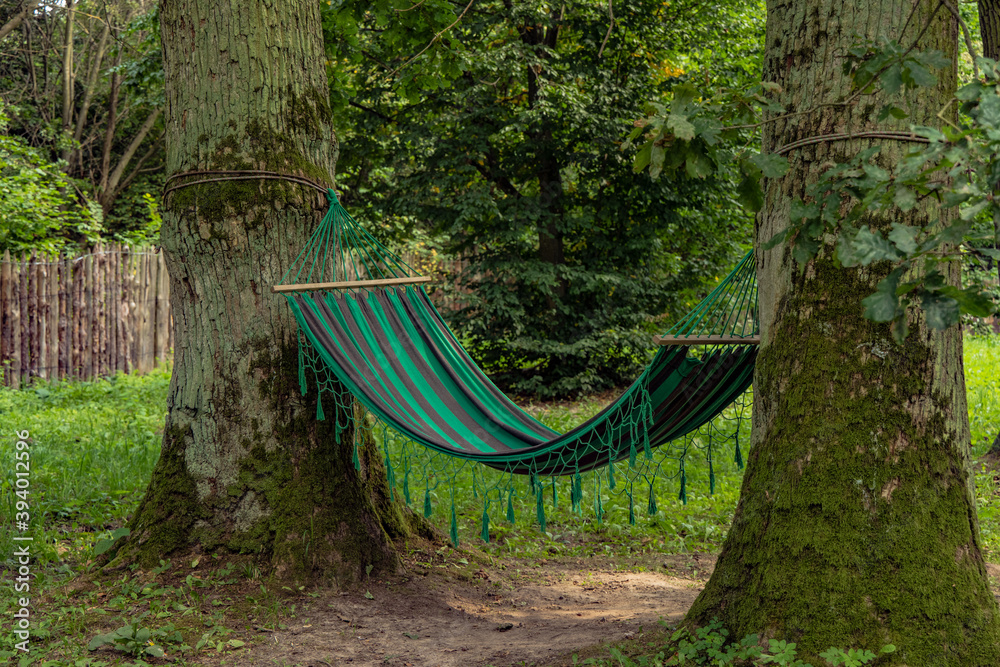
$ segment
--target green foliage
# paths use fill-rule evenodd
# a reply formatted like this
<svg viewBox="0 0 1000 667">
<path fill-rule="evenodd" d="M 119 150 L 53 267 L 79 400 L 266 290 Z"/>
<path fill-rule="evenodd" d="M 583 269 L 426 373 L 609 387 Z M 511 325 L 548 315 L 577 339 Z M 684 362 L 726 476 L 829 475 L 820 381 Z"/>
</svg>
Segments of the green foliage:
<svg viewBox="0 0 1000 667">
<path fill-rule="evenodd" d="M 109 538 L 103 538 L 98 541 L 94 548 L 94 555 L 97 556 L 104 554 L 114 547 L 115 543 L 119 540 L 130 535 L 130 530 L 126 527 L 120 527 L 111 532 Z"/>
<path fill-rule="evenodd" d="M 669 644 L 654 654 L 631 658 L 615 646 L 609 652 L 613 662 L 595 658 L 582 661 L 580 665 L 616 665 L 620 667 L 664 667 L 682 665 L 710 665 L 716 667 L 743 665 L 776 665 L 780 667 L 814 667 L 798 658 L 796 644 L 782 640 L 769 639 L 767 652 L 761 647 L 759 635 L 754 634 L 748 635 L 738 641 L 731 640 L 728 632 L 716 618 L 706 626 L 697 628 L 692 632 L 685 628 L 678 629 L 672 636 Z M 869 650 L 830 648 L 820 654 L 827 666 L 861 667 L 873 663 L 878 657 L 895 651 L 895 646 L 890 644 L 882 647 L 878 654 Z"/>
<path fill-rule="evenodd" d="M 147 118 L 164 104 L 163 74 L 157 3 L 102 3 L 80 0 L 73 4 L 72 48 L 74 57 L 67 124 L 63 118 L 67 8 L 64 3 L 33 13 L 4 42 L 5 57 L 0 60 L 0 89 L 5 91 L 0 132 L 0 248 L 52 250 L 89 245 L 100 240 L 134 243 L 154 242 L 156 230 L 143 196 L 157 197 L 163 180 L 162 115 L 144 137 L 137 137 Z M 142 139 L 130 154 L 128 148 L 136 137 Z"/>
<path fill-rule="evenodd" d="M 888 262 L 893 269 L 863 302 L 865 316 L 873 321 L 890 322 L 897 342 L 908 336 L 908 320 L 914 311 L 922 312 L 930 328 L 943 329 L 959 322 L 962 315 L 984 317 L 996 312 L 996 300 L 980 280 L 973 280 L 961 289 L 946 279 L 950 263 L 971 261 L 992 266 L 1000 257 L 1000 205 L 994 197 L 1000 186 L 1000 163 L 996 159 L 1000 143 L 1000 69 L 991 59 L 978 60 L 984 76 L 962 87 L 956 95 L 961 119 L 938 128 L 912 126 L 913 137 L 926 145 L 912 150 L 896 165 L 881 164 L 877 145 L 846 162 L 830 165 L 817 182 L 808 184 L 805 197 L 790 201 L 790 226 L 762 244 L 765 250 L 787 242 L 796 261 L 803 264 L 815 257 L 829 238 L 835 239 L 835 257 L 846 268 Z M 671 106 L 653 104 L 624 147 L 640 146 L 633 160 L 636 171 L 648 169 L 652 177 L 683 168 L 692 176 L 732 173 L 735 165 L 741 177 L 739 190 L 741 204 L 756 212 L 763 204 L 760 178 L 779 178 L 787 172 L 788 162 L 781 156 L 730 150 L 724 142 L 761 125 L 765 115 L 784 112 L 767 98 L 773 83 L 742 90 L 728 86 L 708 96 L 686 86 L 676 88 Z M 847 105 L 880 91 L 890 100 L 877 113 L 879 120 L 908 118 L 902 100 L 938 83 L 936 71 L 953 64 L 939 52 L 921 52 L 895 41 L 863 42 L 849 50 L 843 66 L 854 88 Z M 884 222 L 902 213 L 930 210 L 924 204 L 937 201 L 944 215 L 932 214 L 917 225 Z"/>
<path fill-rule="evenodd" d="M 137 657 L 146 657 L 163 658 L 166 654 L 161 645 L 171 643 L 180 643 L 184 639 L 171 622 L 160 628 L 151 629 L 140 625 L 140 618 L 111 632 L 95 636 L 88 644 L 88 650 L 93 651 L 108 645 L 115 649 L 123 651 Z"/>
<path fill-rule="evenodd" d="M 996 302 L 980 279 L 961 289 L 947 282 L 948 263 L 1000 259 L 996 244 L 1000 243 L 1000 206 L 993 200 L 1000 183 L 1000 166 L 995 157 L 1000 146 L 1000 69 L 994 61 L 980 59 L 984 79 L 964 85 L 957 93 L 961 114 L 960 122 L 940 128 L 913 127 L 914 134 L 927 142 L 925 146 L 911 150 L 896 166 L 878 165 L 879 147 L 868 149 L 849 162 L 830 166 L 816 183 L 808 186 L 806 198 L 791 202 L 792 220 L 788 229 L 768 241 L 765 248 L 788 241 L 798 262 L 805 263 L 819 252 L 825 234 L 837 236 L 835 256 L 843 266 L 867 266 L 877 262 L 889 262 L 894 268 L 879 284 L 876 292 L 863 300 L 866 318 L 892 323 L 893 336 L 899 341 L 907 336 L 910 311 L 922 311 L 930 328 L 941 329 L 957 324 L 963 314 L 983 318 L 996 311 Z M 910 52 L 891 42 L 854 49 L 845 65 L 859 90 L 868 91 L 878 84 L 889 94 L 936 84 L 933 70 L 950 64 L 937 53 Z M 940 203 L 943 216 L 933 215 L 917 226 L 894 222 L 888 227 L 871 228 L 872 215 L 890 219 L 897 212 L 910 212 L 929 199 Z M 906 112 L 890 104 L 882 109 L 881 116 L 906 117 Z"/>
<path fill-rule="evenodd" d="M 613 30 L 605 6 L 574 2 L 558 8 L 526 2 L 485 2 L 463 15 L 459 7 L 429 3 L 369 7 L 342 4 L 324 12 L 330 59 L 357 67 L 350 81 L 336 74 L 331 84 L 333 98 L 348 95 L 353 125 L 344 127 L 340 182 L 351 210 L 385 238 L 387 228 L 404 236 L 412 226 L 426 226 L 449 241 L 448 249 L 472 262 L 461 278 L 472 303 L 451 321 L 475 357 L 500 385 L 517 392 L 551 396 L 593 391 L 630 381 L 648 359 L 654 317 L 681 312 L 682 304 L 738 256 L 749 233 L 749 217 L 738 213 L 727 178 L 692 178 L 687 172 L 656 181 L 633 172 L 619 148 L 622 124 L 640 112 L 640 101 L 668 90 L 684 72 L 679 65 L 690 53 L 677 46 L 681 36 L 702 46 L 752 33 L 744 7 L 721 0 L 713 5 L 713 23 L 705 22 L 694 4 L 631 0 L 615 9 Z M 747 76 L 739 59 L 718 76 Z M 678 114 L 675 127 L 683 134 L 692 130 Z M 700 174 L 696 159 L 687 171 Z M 401 28 L 414 21 L 415 33 Z"/>
<path fill-rule="evenodd" d="M 736 193 L 742 205 L 754 213 L 763 207 L 763 194 L 760 183 L 762 177 L 776 178 L 785 174 L 789 167 L 786 158 L 773 154 L 765 154 L 752 150 L 753 135 L 747 130 L 756 126 L 764 112 L 779 113 L 784 109 L 769 99 L 766 94 L 773 91 L 776 85 L 765 82 L 749 84 L 741 88 L 730 85 L 713 86 L 715 93 L 704 95 L 691 83 L 680 84 L 671 91 L 672 100 L 669 107 L 653 102 L 646 106 L 646 118 L 638 120 L 622 150 L 640 146 L 633 163 L 633 169 L 638 173 L 649 167 L 649 175 L 655 179 L 663 174 L 676 177 L 679 171 L 692 178 L 705 178 L 723 175 L 736 183 Z"/>
<path fill-rule="evenodd" d="M 36 249 L 48 252 L 57 252 L 73 240 L 80 238 L 92 239 L 96 228 L 93 208 L 78 205 L 68 180 L 60 165 L 47 161 L 40 151 L 31 147 L 18 137 L 8 135 L 9 121 L 4 105 L 0 100 L 0 252 Z"/>
</svg>

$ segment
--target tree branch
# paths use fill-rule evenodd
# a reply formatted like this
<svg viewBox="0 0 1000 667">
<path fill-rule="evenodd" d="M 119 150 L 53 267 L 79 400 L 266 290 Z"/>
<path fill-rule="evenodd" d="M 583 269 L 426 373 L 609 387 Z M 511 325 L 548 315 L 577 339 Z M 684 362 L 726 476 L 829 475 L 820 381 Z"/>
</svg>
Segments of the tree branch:
<svg viewBox="0 0 1000 667">
<path fill-rule="evenodd" d="M 75 83 L 73 59 L 73 34 L 75 13 L 73 8 L 74 0 L 66 0 L 66 18 L 63 65 L 63 95 L 62 118 L 62 129 L 64 133 L 69 131 L 72 123 L 73 102 L 75 89 Z M 67 151 L 64 151 L 64 158 L 68 158 Z"/>
<path fill-rule="evenodd" d="M 79 145 L 87 119 L 91 102 L 103 59 L 110 31 L 109 25 L 105 22 L 96 52 L 92 54 L 83 100 L 76 124 L 74 135 L 74 145 Z"/>
<path fill-rule="evenodd" d="M 155 167 L 148 169 L 142 169 L 143 165 L 151 156 L 155 154 L 164 143 L 165 134 L 161 134 L 145 154 L 139 160 L 130 174 L 122 181 L 121 185 L 117 187 L 114 196 L 114 200 L 127 189 L 138 174 L 159 169 Z"/>
<path fill-rule="evenodd" d="M 121 190 L 118 186 L 124 172 L 135 153 L 154 125 L 162 110 L 158 108 L 151 112 L 124 152 L 102 191 L 100 195 L 100 202 L 105 213 L 108 213 L 115 198 Z"/>
<path fill-rule="evenodd" d="M 468 4 L 454 22 L 436 34 L 428 44 L 419 52 L 390 74 L 390 78 L 394 76 L 400 71 L 429 49 L 434 43 L 439 40 L 442 35 L 453 27 L 463 18 L 466 13 L 472 6 L 475 0 L 470 0 Z"/>
<path fill-rule="evenodd" d="M 608 0 L 608 10 L 610 22 L 608 30 L 605 36 L 598 53 L 598 58 L 602 58 L 603 51 L 612 32 L 615 21 L 613 14 L 613 0 Z"/>
<path fill-rule="evenodd" d="M 40 1 L 41 0 L 29 0 L 24 3 L 23 9 L 0 28 L 0 42 L 14 30 L 29 16 L 34 12 Z"/>
<path fill-rule="evenodd" d="M 394 123 L 398 122 L 396 120 L 388 116 L 387 116 L 376 110 L 361 104 L 354 101 L 349 101 L 349 105 L 367 112 L 380 118 L 388 122 Z"/>
</svg>

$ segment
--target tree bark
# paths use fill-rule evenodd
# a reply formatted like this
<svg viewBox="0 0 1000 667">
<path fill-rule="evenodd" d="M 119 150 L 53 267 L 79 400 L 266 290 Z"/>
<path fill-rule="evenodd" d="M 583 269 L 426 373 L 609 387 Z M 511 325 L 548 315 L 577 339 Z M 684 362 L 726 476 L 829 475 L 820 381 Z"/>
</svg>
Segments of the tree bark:
<svg viewBox="0 0 1000 667">
<path fill-rule="evenodd" d="M 878 648 L 892 642 L 898 650 L 878 664 L 986 666 L 1000 664 L 1000 622 L 984 567 L 969 468 L 969 442 L 960 330 L 930 331 L 920 317 L 911 323 L 911 334 L 902 346 L 893 342 L 887 325 L 865 320 L 860 302 L 891 269 L 886 265 L 847 269 L 834 264 L 832 239 L 804 269 L 793 260 L 786 244 L 764 252 L 759 245 L 789 225 L 789 198 L 805 196 L 805 187 L 833 162 L 845 162 L 871 144 L 870 140 L 824 141 L 791 151 L 789 174 L 766 184 L 766 207 L 758 219 L 756 236 L 762 342 L 755 372 L 752 447 L 735 516 L 712 577 L 688 614 L 687 623 L 702 625 L 717 616 L 735 638 L 754 633 L 797 642 L 806 661 L 831 646 Z M 852 95 L 841 57 L 857 39 L 889 37 L 908 47 L 927 26 L 916 48 L 956 56 L 957 24 L 936 0 L 839 3 L 831 0 L 769 0 L 764 78 L 781 86 L 777 98 L 788 114 L 765 125 L 764 146 L 769 153 L 792 141 L 839 132 L 940 124 L 935 115 L 950 100 L 956 86 L 956 70 L 938 72 L 938 85 L 907 96 L 912 117 L 894 124 L 874 121 L 886 99 L 861 95 L 855 103 L 841 104 Z M 885 229 L 894 221 L 926 225 L 932 211 L 926 209 L 906 215 L 866 220 L 874 228 Z M 884 166 L 894 165 L 910 145 L 898 142 L 884 145 L 880 158 Z"/>
<path fill-rule="evenodd" d="M 1000 3 L 995 0 L 977 0 L 980 30 L 983 48 L 983 56 L 995 60 L 1000 60 Z"/>
<path fill-rule="evenodd" d="M 176 190 L 165 200 L 161 238 L 170 277 L 176 347 L 162 452 L 146 496 L 131 522 L 132 534 L 121 557 L 152 563 L 176 550 L 254 553 L 277 577 L 300 581 L 319 578 L 341 584 L 371 573 L 395 571 L 399 561 L 391 539 L 408 531 L 401 510 L 390 501 L 381 462 L 368 432 L 360 451 L 361 471 L 352 466 L 353 428 L 337 436 L 336 422 L 346 423 L 346 411 L 324 401 L 326 421 L 316 421 L 316 391 L 303 398 L 298 389 L 297 335 L 287 303 L 270 293 L 318 223 L 325 206 L 315 191 L 285 181 L 223 181 Z M 166 93 L 167 174 L 200 169 L 233 170 L 257 169 L 302 175 L 330 184 L 336 158 L 336 142 L 331 129 L 318 6 L 310 0 L 229 4 L 205 0 L 166 0 L 161 11 Z"/>
</svg>

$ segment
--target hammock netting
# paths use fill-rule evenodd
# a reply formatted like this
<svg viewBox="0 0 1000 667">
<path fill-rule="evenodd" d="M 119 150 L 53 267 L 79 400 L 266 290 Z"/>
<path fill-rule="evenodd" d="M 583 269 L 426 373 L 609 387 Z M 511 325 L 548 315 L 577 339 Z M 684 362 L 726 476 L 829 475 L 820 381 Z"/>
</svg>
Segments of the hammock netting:
<svg viewBox="0 0 1000 667">
<path fill-rule="evenodd" d="M 354 399 L 368 411 L 381 438 L 390 489 L 412 504 L 414 488 L 421 494 L 424 514 L 429 517 L 440 484 L 451 490 L 452 542 L 458 543 L 454 498 L 454 476 L 472 465 L 473 491 L 483 504 L 481 537 L 489 539 L 490 508 L 500 508 L 507 520 L 514 521 L 514 499 L 524 493 L 534 495 L 537 519 L 544 533 L 546 502 L 558 505 L 561 487 L 575 512 L 582 512 L 585 476 L 594 489 L 594 514 L 602 520 L 602 492 L 622 493 L 627 499 L 630 523 L 635 523 L 635 495 L 644 490 L 647 513 L 656 514 L 656 482 L 668 476 L 679 480 L 679 498 L 686 500 L 685 458 L 692 448 L 704 449 L 708 460 L 710 492 L 714 492 L 713 450 L 722 442 L 733 441 L 736 465 L 742 466 L 738 429 L 721 428 L 711 421 L 729 408 L 737 422 L 743 418 L 757 351 L 755 344 L 676 344 L 680 338 L 708 336 L 736 341 L 757 336 L 757 293 L 753 260 L 749 253 L 717 288 L 665 334 L 676 343 L 661 347 L 645 370 L 619 398 L 579 426 L 562 434 L 550 428 L 508 399 L 469 357 L 420 285 L 372 285 L 372 281 L 394 281 L 413 277 L 414 271 L 373 237 L 346 212 L 331 189 L 329 211 L 283 279 L 282 283 L 364 282 L 337 289 L 319 288 L 284 293 L 299 325 L 300 386 L 304 395 L 309 389 L 308 375 L 316 379 L 318 419 L 325 419 L 324 403 L 334 403 L 338 434 L 369 416 L 354 411 Z M 515 480 L 519 475 L 527 478 L 526 488 Z M 356 439 L 354 463 L 359 466 Z"/>
</svg>

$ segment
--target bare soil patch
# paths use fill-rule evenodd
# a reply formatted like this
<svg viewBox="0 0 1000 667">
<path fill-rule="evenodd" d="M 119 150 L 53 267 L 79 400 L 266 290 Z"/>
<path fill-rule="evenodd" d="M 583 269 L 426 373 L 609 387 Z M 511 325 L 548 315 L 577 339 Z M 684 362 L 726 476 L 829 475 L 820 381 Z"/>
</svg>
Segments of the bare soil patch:
<svg viewBox="0 0 1000 667">
<path fill-rule="evenodd" d="M 364 590 L 319 597 L 298 618 L 308 617 L 308 623 L 291 624 L 287 630 L 269 633 L 267 642 L 256 642 L 252 652 L 261 662 L 319 667 L 323 665 L 466 667 L 547 664 L 594 644 L 631 639 L 660 627 L 658 621 L 679 622 L 707 579 L 715 557 L 704 555 L 645 558 L 647 565 L 586 561 L 544 561 L 521 567 L 502 563 L 490 569 L 453 563 L 435 564 L 428 568 L 410 561 L 404 574 L 391 581 L 380 582 Z"/>
<path fill-rule="evenodd" d="M 606 655 L 604 645 L 626 641 L 656 642 L 680 621 L 710 576 L 717 557 L 702 553 L 671 555 L 645 553 L 621 560 L 605 557 L 544 559 L 534 562 L 498 559 L 476 549 L 455 550 L 430 543 L 409 552 L 402 573 L 345 591 L 317 590 L 284 598 L 280 612 L 272 613 L 256 605 L 239 604 L 240 594 L 216 597 L 226 614 L 228 627 L 247 629 L 229 636 L 246 641 L 245 648 L 220 654 L 207 653 L 186 663 L 216 666 L 278 665 L 292 667 L 509 667 L 518 666 L 559 667 L 572 664 L 572 656 Z M 995 594 L 1000 583 L 1000 565 L 986 565 Z M 116 654 L 103 648 L 92 655 L 108 660 Z M 246 583 L 242 592 L 250 596 L 259 584 Z M 150 664 L 168 664 L 155 658 Z"/>
<path fill-rule="evenodd" d="M 605 557 L 544 559 L 534 562 L 513 559 L 501 560 L 477 549 L 456 550 L 427 542 L 414 550 L 412 544 L 401 572 L 393 577 L 370 581 L 349 590 L 317 589 L 282 598 L 279 610 L 250 602 L 260 591 L 260 582 L 246 581 L 239 586 L 207 591 L 202 603 L 224 613 L 226 626 L 236 631 L 227 636 L 247 642 L 243 648 L 219 654 L 207 651 L 196 657 L 185 656 L 188 664 L 239 667 L 250 665 L 404 667 L 494 667 L 572 664 L 572 655 L 590 656 L 603 644 L 632 640 L 652 640 L 665 630 L 660 621 L 670 625 L 680 620 L 709 577 L 716 557 L 706 554 L 662 555 L 645 553 L 621 560 Z M 104 647 L 91 654 L 95 659 L 116 661 L 123 654 Z M 149 664 L 168 664 L 169 659 L 151 659 Z"/>
</svg>

